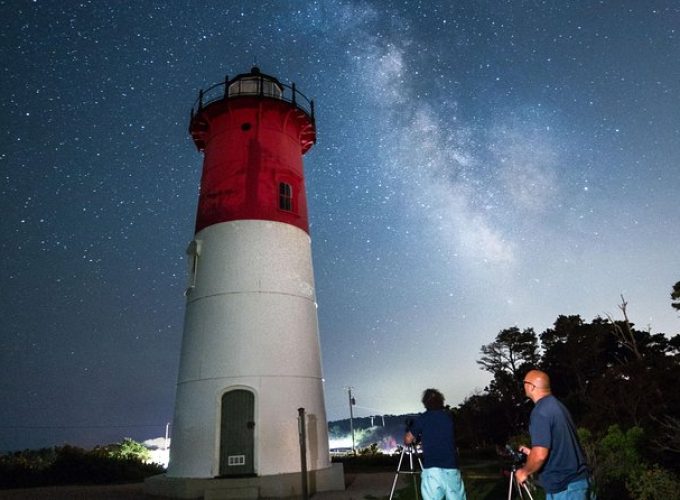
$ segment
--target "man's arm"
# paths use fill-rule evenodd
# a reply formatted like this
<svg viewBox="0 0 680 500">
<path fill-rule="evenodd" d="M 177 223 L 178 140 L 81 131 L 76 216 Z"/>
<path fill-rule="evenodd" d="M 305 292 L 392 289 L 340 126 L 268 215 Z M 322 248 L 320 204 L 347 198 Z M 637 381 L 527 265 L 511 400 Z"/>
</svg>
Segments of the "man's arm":
<svg viewBox="0 0 680 500">
<path fill-rule="evenodd" d="M 543 465 L 546 461 L 549 455 L 549 449 L 544 447 L 536 446 L 530 448 L 523 446 L 519 450 L 527 454 L 527 460 L 524 466 L 515 472 L 515 477 L 520 484 L 524 483 L 529 476 L 540 470 Z"/>
</svg>

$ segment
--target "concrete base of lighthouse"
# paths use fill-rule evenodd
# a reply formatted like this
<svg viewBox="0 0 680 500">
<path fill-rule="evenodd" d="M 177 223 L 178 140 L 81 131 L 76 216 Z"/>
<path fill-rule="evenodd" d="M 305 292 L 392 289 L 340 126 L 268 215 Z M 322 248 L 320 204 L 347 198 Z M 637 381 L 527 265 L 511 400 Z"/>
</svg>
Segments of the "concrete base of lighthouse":
<svg viewBox="0 0 680 500">
<path fill-rule="evenodd" d="M 290 473 L 267 476 L 240 478 L 185 478 L 169 477 L 164 474 L 147 478 L 145 482 L 145 494 L 153 496 L 159 496 L 171 498 L 212 500 L 227 499 L 289 498 L 302 496 L 302 482 L 300 473 Z M 333 463 L 330 468 L 308 471 L 308 492 L 311 496 L 316 493 L 331 491 L 345 491 L 343 464 Z"/>
</svg>

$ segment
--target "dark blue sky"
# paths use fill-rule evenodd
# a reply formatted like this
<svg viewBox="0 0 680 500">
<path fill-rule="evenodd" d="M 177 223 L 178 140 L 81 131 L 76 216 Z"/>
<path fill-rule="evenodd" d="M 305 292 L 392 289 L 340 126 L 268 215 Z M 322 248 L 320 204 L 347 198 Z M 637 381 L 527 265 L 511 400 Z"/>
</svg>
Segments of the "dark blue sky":
<svg viewBox="0 0 680 500">
<path fill-rule="evenodd" d="M 437 386 L 454 406 L 489 380 L 476 364 L 480 348 L 505 327 L 547 329 L 559 314 L 580 314 L 586 321 L 609 313 L 617 318 L 621 293 L 629 302 L 629 315 L 638 327 L 669 334 L 680 333 L 680 320 L 670 306 L 670 287 L 680 279 L 679 193 L 680 189 L 680 10 L 675 2 L 595 1 L 359 2 L 348 1 L 298 2 L 72 2 L 0 0 L 0 117 L 0 282 L 0 450 L 68 443 L 86 445 L 161 436 L 172 415 L 184 310 L 185 249 L 192 236 L 202 158 L 187 135 L 188 114 L 199 89 L 257 66 L 316 100 L 318 141 L 305 160 L 328 415 L 333 420 L 348 416 L 346 386 L 354 386 L 358 415 L 417 411 L 423 388 Z"/>
</svg>

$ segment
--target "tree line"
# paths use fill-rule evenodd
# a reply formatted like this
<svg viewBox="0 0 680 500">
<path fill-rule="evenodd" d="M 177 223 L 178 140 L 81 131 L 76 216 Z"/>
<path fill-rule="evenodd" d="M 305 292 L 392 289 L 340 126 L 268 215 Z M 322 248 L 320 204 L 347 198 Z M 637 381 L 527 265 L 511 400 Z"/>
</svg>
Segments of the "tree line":
<svg viewBox="0 0 680 500">
<path fill-rule="evenodd" d="M 478 449 L 505 444 L 526 435 L 532 405 L 524 396 L 522 381 L 529 370 L 537 368 L 550 374 L 553 393 L 569 408 L 580 431 L 582 441 L 600 484 L 601 498 L 647 498 L 638 489 L 644 477 L 651 477 L 648 487 L 653 490 L 679 488 L 675 475 L 680 469 L 680 392 L 676 384 L 680 383 L 680 333 L 673 336 L 638 329 L 629 319 L 626 300 L 621 296 L 620 317 L 598 317 L 589 322 L 577 315 L 560 315 L 551 327 L 538 335 L 533 328 L 510 327 L 499 332 L 491 343 L 481 346 L 480 367 L 492 375 L 492 380 L 484 390 L 470 396 L 453 411 L 456 417 L 458 445 L 463 449 Z M 680 311 L 680 281 L 673 286 L 670 306 Z"/>
</svg>

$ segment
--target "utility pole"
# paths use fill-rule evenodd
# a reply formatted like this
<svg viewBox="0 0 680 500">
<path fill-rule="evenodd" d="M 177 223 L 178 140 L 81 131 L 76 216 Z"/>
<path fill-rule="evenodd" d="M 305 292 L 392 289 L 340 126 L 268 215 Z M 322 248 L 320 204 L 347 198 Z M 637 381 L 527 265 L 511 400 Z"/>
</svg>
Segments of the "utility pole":
<svg viewBox="0 0 680 500">
<path fill-rule="evenodd" d="M 350 419 L 350 427 L 352 439 L 352 451 L 353 455 L 356 455 L 355 442 L 354 430 L 353 423 L 353 406 L 357 403 L 352 395 L 352 386 L 348 387 L 347 386 L 349 403 Z"/>
</svg>

